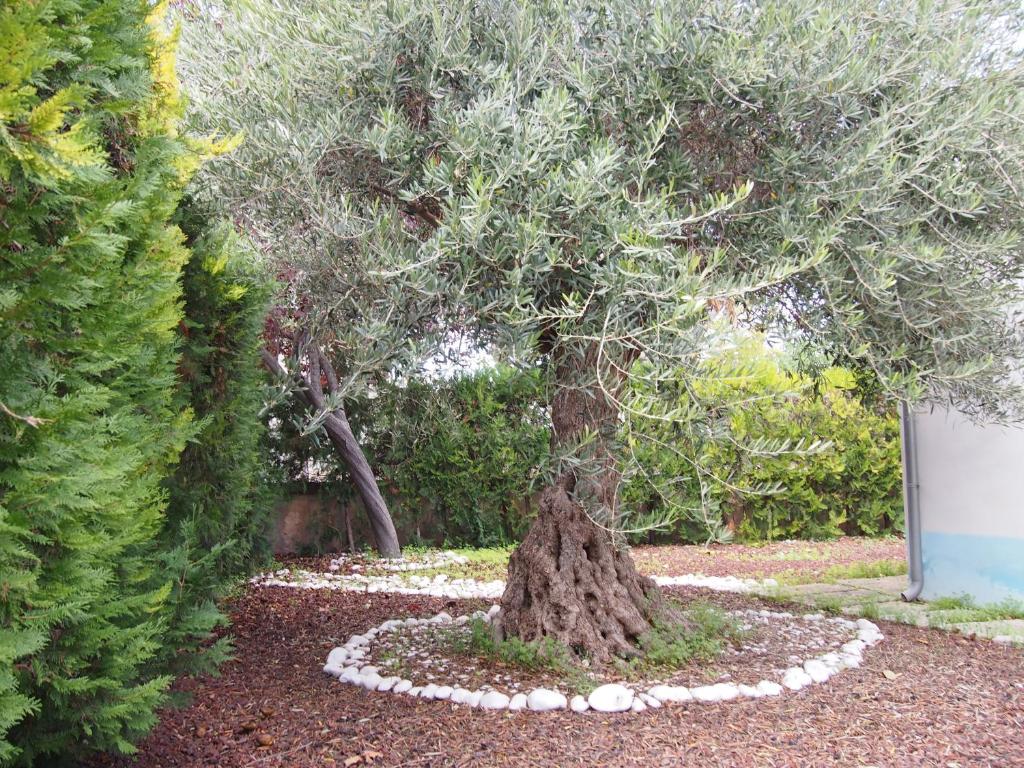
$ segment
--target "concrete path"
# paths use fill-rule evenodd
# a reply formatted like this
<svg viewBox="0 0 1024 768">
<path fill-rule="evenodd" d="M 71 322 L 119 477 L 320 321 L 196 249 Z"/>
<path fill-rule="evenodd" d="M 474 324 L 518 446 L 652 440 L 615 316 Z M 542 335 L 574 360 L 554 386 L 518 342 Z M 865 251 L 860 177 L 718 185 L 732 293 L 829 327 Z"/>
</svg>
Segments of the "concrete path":
<svg viewBox="0 0 1024 768">
<path fill-rule="evenodd" d="M 905 575 L 879 578 L 839 580 L 833 583 L 782 586 L 758 591 L 763 595 L 775 599 L 785 599 L 803 603 L 821 610 L 858 615 L 965 633 L 990 638 L 998 642 L 1024 646 L 1024 618 L 978 619 L 979 610 L 967 607 L 941 608 L 920 601 L 909 603 L 902 600 L 900 594 L 907 584 Z"/>
</svg>

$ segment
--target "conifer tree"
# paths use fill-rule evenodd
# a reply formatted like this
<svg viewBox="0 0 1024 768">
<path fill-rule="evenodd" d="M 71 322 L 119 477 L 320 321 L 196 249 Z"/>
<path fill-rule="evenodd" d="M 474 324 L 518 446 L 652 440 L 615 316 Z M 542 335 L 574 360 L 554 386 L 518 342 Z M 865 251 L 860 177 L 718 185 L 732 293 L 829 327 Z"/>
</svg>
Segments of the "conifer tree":
<svg viewBox="0 0 1024 768">
<path fill-rule="evenodd" d="M 229 587 L 269 558 L 268 527 L 275 497 L 270 487 L 263 412 L 269 392 L 259 355 L 272 286 L 251 247 L 224 221 L 220 221 L 192 198 L 185 198 L 174 219 L 185 234 L 190 256 L 182 275 L 184 317 L 178 328 L 182 338 L 178 408 L 194 412 L 195 432 L 183 451 L 173 475 L 167 480 L 168 502 L 159 553 L 160 568 L 173 585 L 168 602 L 168 623 L 156 668 L 180 674 L 215 670 L 231 648 L 229 635 L 210 642 L 214 628 L 227 622 L 215 603 Z"/>
<path fill-rule="evenodd" d="M 162 484 L 193 431 L 191 412 L 177 401 L 178 326 L 182 318 L 180 274 L 189 255 L 181 231 L 170 223 L 184 185 L 208 147 L 178 137 L 181 108 L 174 68 L 174 38 L 161 31 L 162 8 L 140 0 L 11 0 L 0 7 L 0 360 L 0 726 L 0 762 L 46 765 L 69 762 L 94 749 L 130 751 L 132 740 L 149 729 L 171 678 L 153 669 L 169 623 L 166 613 L 170 582 L 156 549 L 168 493 Z"/>
</svg>

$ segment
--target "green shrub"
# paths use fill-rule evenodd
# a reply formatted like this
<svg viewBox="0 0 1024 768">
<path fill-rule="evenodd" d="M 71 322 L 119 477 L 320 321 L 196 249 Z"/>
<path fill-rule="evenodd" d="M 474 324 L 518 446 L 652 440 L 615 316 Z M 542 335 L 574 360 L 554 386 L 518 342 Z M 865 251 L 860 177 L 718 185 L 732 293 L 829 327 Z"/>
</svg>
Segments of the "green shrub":
<svg viewBox="0 0 1024 768">
<path fill-rule="evenodd" d="M 776 354 L 771 354 L 756 337 L 720 356 L 707 379 L 699 384 L 697 395 L 718 421 L 705 433 L 683 432 L 674 427 L 653 427 L 648 435 L 633 435 L 632 446 L 642 469 L 624 491 L 625 504 L 641 510 L 641 521 L 668 517 L 667 507 L 676 509 L 672 531 L 666 538 L 699 541 L 734 534 L 745 540 L 830 538 L 845 534 L 874 536 L 902 530 L 902 501 L 898 419 L 893 411 L 859 398 L 852 373 L 840 368 L 825 369 L 817 379 L 788 371 Z M 674 404 L 685 407 L 692 395 L 681 390 Z M 704 483 L 698 482 L 695 464 L 702 468 Z M 781 444 L 786 450 L 767 450 Z"/>
<path fill-rule="evenodd" d="M 852 374 L 841 368 L 825 369 L 816 377 L 793 373 L 755 338 L 736 350 L 742 366 L 725 354 L 727 376 L 718 370 L 699 386 L 709 409 L 719 413 L 714 433 L 700 435 L 646 421 L 643 435 L 625 435 L 641 470 L 624 485 L 623 505 L 641 530 L 632 540 L 700 542 L 732 533 L 744 539 L 829 538 L 844 534 L 875 536 L 902 530 L 902 505 L 898 421 L 894 413 L 861 394 Z M 449 381 L 413 380 L 401 386 L 382 386 L 377 397 L 353 408 L 350 414 L 390 502 L 397 527 L 407 535 L 429 518 L 449 546 L 503 546 L 517 541 L 529 521 L 529 497 L 536 474 L 548 451 L 549 430 L 536 375 L 499 367 Z M 298 435 L 294 425 L 280 434 L 275 450 L 293 476 L 309 465 L 326 468 L 338 496 L 351 498 L 347 481 L 328 450 L 318 450 L 316 443 L 287 437 Z M 819 444 L 815 450 L 788 450 L 775 455 L 755 455 L 737 446 L 758 443 Z M 702 495 L 691 460 L 695 455 L 713 480 L 707 481 Z M 650 532 L 644 526 L 669 518 L 669 528 Z"/>
<path fill-rule="evenodd" d="M 167 644 L 185 635 L 187 608 L 174 607 L 170 558 L 159 546 L 169 492 L 164 484 L 187 441 L 196 435 L 188 400 L 179 390 L 177 364 L 182 307 L 181 272 L 189 256 L 181 230 L 170 223 L 185 183 L 209 147 L 178 138 L 180 107 L 174 71 L 173 38 L 158 31 L 160 9 L 136 0 L 13 0 L 0 7 L 0 345 L 0 713 L 0 762 L 48 765 L 74 763 L 93 750 L 131 751 L 133 741 L 151 727 L 169 682 Z M 209 611 L 199 623 L 210 628 Z"/>
<path fill-rule="evenodd" d="M 375 398 L 353 403 L 348 414 L 390 505 L 395 524 L 406 542 L 417 543 L 424 541 L 455 547 L 506 547 L 518 541 L 529 521 L 529 500 L 535 477 L 548 451 L 549 435 L 545 412 L 537 405 L 541 381 L 536 374 L 499 366 L 451 380 L 412 379 L 400 384 L 380 384 Z M 351 485 L 328 445 L 315 432 L 310 439 L 300 436 L 302 419 L 280 406 L 269 415 L 281 426 L 274 430 L 274 453 L 285 475 L 299 479 L 307 467 L 314 466 L 332 489 L 329 493 L 347 502 L 355 496 Z"/>
</svg>

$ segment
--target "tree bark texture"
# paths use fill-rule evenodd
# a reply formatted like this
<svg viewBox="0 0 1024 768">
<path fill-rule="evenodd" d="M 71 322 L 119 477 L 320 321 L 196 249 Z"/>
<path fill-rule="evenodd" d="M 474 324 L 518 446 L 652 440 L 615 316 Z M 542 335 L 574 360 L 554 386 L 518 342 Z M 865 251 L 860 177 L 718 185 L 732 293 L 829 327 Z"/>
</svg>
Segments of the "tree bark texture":
<svg viewBox="0 0 1024 768">
<path fill-rule="evenodd" d="M 595 435 L 580 448 L 584 460 L 578 468 L 565 470 L 540 496 L 537 517 L 509 562 L 508 580 L 496 626 L 500 634 L 516 636 L 528 642 L 550 637 L 601 664 L 614 656 L 637 656 L 637 639 L 648 631 L 661 606 L 658 590 L 652 581 L 638 573 L 628 552 L 618 545 L 610 529 L 615 522 L 620 475 L 611 447 L 618 429 L 619 410 L 615 401 L 625 383 L 626 371 L 636 357 L 630 351 L 620 357 L 620 363 L 605 370 L 606 389 L 586 381 L 601 363 L 597 346 L 591 346 L 583 355 L 566 356 L 557 362 L 556 379 L 560 385 L 552 400 L 552 449 L 556 452 L 578 444 L 587 430 Z M 586 510 L 596 510 L 608 526 L 599 525 Z"/>
<path fill-rule="evenodd" d="M 365 507 L 378 553 L 383 557 L 394 558 L 401 557 L 401 549 L 393 522 L 372 470 L 352 430 L 343 408 L 339 406 L 327 413 L 322 427 L 344 463 Z M 304 375 L 296 374 L 302 395 L 309 406 L 317 410 L 325 410 L 326 400 L 321 379 L 325 378 L 332 393 L 337 387 L 337 378 L 328 358 L 316 347 L 308 350 L 308 372 Z M 265 366 L 274 374 L 287 379 L 288 373 L 275 355 L 264 349 L 261 354 Z"/>
</svg>

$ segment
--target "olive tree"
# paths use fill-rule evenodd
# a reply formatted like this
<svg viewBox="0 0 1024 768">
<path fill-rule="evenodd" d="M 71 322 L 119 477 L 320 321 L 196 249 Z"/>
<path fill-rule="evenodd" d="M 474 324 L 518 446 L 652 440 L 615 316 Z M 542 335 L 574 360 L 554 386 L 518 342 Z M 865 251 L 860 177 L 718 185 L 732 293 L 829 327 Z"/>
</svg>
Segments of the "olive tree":
<svg viewBox="0 0 1024 768">
<path fill-rule="evenodd" d="M 615 534 L 624 457 L 619 441 L 624 420 L 700 421 L 701 401 L 694 392 L 687 407 L 665 408 L 654 394 L 667 371 L 684 386 L 701 375 L 716 338 L 712 317 L 724 311 L 874 372 L 894 397 L 953 399 L 972 412 L 1015 418 L 1021 337 L 1008 309 L 1021 301 L 1024 77 L 1013 46 L 1023 15 L 1013 3 L 876 0 L 371 0 L 328 4 L 309 0 L 246 0 L 187 30 L 186 76 L 202 128 L 246 134 L 241 149 L 214 169 L 208 183 L 275 256 L 301 274 L 296 290 L 316 332 L 333 345 L 353 387 L 377 364 L 390 364 L 457 329 L 544 371 L 552 429 L 552 461 L 535 522 L 511 559 L 498 630 L 529 640 L 552 636 L 599 661 L 632 653 L 663 605 L 653 584 L 639 574 Z"/>
</svg>

